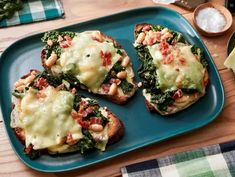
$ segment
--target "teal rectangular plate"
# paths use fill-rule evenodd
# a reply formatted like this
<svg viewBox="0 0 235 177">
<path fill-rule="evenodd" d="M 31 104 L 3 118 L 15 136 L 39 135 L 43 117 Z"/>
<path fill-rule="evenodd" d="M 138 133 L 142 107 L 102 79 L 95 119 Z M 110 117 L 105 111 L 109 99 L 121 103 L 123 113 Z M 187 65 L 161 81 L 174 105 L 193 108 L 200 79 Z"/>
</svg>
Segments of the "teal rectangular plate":
<svg viewBox="0 0 235 177">
<path fill-rule="evenodd" d="M 133 32 L 135 24 L 146 22 L 146 23 L 159 24 L 182 33 L 189 43 L 194 44 L 205 50 L 205 57 L 209 64 L 209 73 L 210 81 L 206 91 L 206 95 L 197 102 L 187 109 L 171 116 L 163 117 L 156 113 L 152 113 L 148 112 L 144 103 L 144 98 L 141 93 L 142 89 L 139 89 L 126 105 L 118 105 L 110 102 L 98 96 L 89 94 L 84 92 L 85 95 L 99 100 L 100 104 L 104 106 L 108 106 L 124 123 L 126 128 L 125 136 L 120 141 L 115 144 L 108 146 L 106 152 L 100 152 L 96 151 L 84 155 L 76 154 L 70 154 L 54 157 L 47 155 L 42 155 L 38 160 L 30 160 L 23 152 L 23 145 L 19 142 L 10 126 L 11 100 L 11 91 L 13 87 L 13 83 L 32 68 L 42 70 L 40 59 L 40 52 L 43 46 L 40 39 L 43 35 L 42 33 L 27 37 L 16 42 L 6 49 L 1 57 L 0 64 L 0 102 L 6 130 L 13 148 L 20 159 L 28 166 L 36 170 L 46 172 L 58 172 L 76 169 L 100 162 L 134 150 L 169 138 L 201 127 L 211 122 L 218 116 L 222 109 L 224 104 L 224 92 L 221 80 L 213 60 L 201 38 L 185 18 L 175 11 L 161 7 L 146 7 L 148 8 L 135 9 L 73 25 L 58 29 L 62 31 L 67 30 L 81 32 L 87 30 L 100 30 L 106 34 L 111 36 L 119 42 L 124 48 L 132 59 L 133 65 L 137 80 L 139 79 L 136 72 L 140 63 L 138 60 L 136 52 L 132 44 L 134 40 Z"/>
</svg>

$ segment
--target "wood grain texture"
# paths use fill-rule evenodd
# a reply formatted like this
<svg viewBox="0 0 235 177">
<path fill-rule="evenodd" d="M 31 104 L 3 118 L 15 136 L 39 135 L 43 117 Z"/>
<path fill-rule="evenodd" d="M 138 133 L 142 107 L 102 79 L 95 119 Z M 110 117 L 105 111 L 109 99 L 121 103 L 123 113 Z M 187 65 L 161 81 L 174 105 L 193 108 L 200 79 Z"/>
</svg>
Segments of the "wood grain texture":
<svg viewBox="0 0 235 177">
<path fill-rule="evenodd" d="M 233 26 L 228 33 L 220 37 L 211 38 L 203 37 L 204 41 L 213 57 L 218 68 L 225 88 L 225 106 L 222 112 L 215 121 L 208 125 L 195 131 L 173 138 L 169 140 L 146 147 L 103 162 L 101 163 L 77 170 L 61 173 L 42 173 L 32 170 L 24 165 L 15 154 L 10 145 L 3 124 L 1 114 L 0 117 L 0 177 L 7 177 L 11 176 L 24 177 L 32 176 L 39 177 L 47 177 L 82 176 L 86 177 L 93 176 L 121 176 L 120 169 L 121 167 L 132 163 L 154 158 L 208 145 L 224 142 L 235 139 L 235 88 L 235 78 L 233 72 L 224 68 L 223 63 L 226 57 L 226 47 L 228 38 L 235 29 L 235 16 L 233 19 Z M 25 36 L 39 32 L 68 25 L 97 17 L 132 8 L 148 6 L 155 6 L 151 0 L 125 0 L 121 1 L 109 0 L 86 0 L 75 1 L 71 0 L 63 0 L 63 2 L 66 14 L 66 18 L 62 19 L 26 25 L 2 29 L 0 29 L 0 51 L 5 49 L 9 44 Z M 181 13 L 192 23 L 192 13 L 172 5 L 169 7 L 175 9 Z M 212 0 L 212 1 L 223 5 L 223 0 Z"/>
<path fill-rule="evenodd" d="M 6 28 L 0 28 L 0 51 L 3 51 L 7 47 L 14 42 L 19 39 L 33 34 L 50 30 L 77 23 L 91 19 L 96 18 L 107 15 L 134 8 L 137 8 L 149 6 L 155 6 L 157 5 L 150 0 L 120 0 L 122 1 L 114 0 L 62 0 L 63 5 L 65 12 L 65 19 L 59 19 L 50 21 L 46 21 L 35 23 L 25 25 L 17 26 Z M 190 12 L 188 11 L 176 6 L 171 5 L 167 7 L 174 9 L 183 14 Z M 160 5 L 163 6 L 165 5 Z"/>
</svg>

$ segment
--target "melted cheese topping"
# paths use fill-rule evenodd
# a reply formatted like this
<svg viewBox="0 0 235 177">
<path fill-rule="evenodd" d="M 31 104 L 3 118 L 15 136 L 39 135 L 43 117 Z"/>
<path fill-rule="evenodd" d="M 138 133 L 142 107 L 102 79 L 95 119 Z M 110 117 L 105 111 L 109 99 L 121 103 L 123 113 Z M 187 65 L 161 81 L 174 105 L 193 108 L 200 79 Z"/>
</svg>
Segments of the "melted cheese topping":
<svg viewBox="0 0 235 177">
<path fill-rule="evenodd" d="M 97 93 L 100 86 L 104 80 L 106 76 L 115 63 L 118 61 L 121 56 L 117 53 L 117 49 L 114 47 L 113 43 L 104 41 L 105 42 L 99 42 L 95 40 L 91 37 L 92 32 L 82 32 L 84 33 L 79 33 L 73 38 L 71 47 L 66 48 L 62 49 L 62 53 L 60 59 L 56 64 L 61 66 L 63 73 L 73 66 L 73 73 L 81 83 L 87 86 L 92 92 Z M 111 52 L 111 64 L 107 66 L 103 66 L 103 60 L 100 53 L 101 51 L 106 52 Z"/>
<path fill-rule="evenodd" d="M 153 62 L 157 68 L 157 71 L 156 69 L 160 89 L 164 92 L 169 91 L 177 90 L 179 88 L 197 89 L 199 92 L 203 92 L 204 90 L 202 83 L 205 71 L 201 63 L 197 60 L 195 56 L 191 51 L 191 46 L 181 43 L 180 43 L 175 46 L 170 46 L 170 52 L 173 56 L 173 60 L 172 62 L 168 64 L 164 64 L 163 62 L 164 58 L 161 53 L 159 49 L 159 44 L 156 44 L 148 47 L 150 53 L 153 58 Z M 182 59 L 186 62 L 184 63 L 180 62 L 181 58 Z"/>
<path fill-rule="evenodd" d="M 104 131 L 99 132 L 95 132 L 91 131 L 90 132 L 92 136 L 96 142 L 96 148 L 102 150 L 100 151 L 105 151 L 106 146 L 108 142 L 109 137 L 108 136 L 108 125 L 106 125 L 103 130 Z"/>
<path fill-rule="evenodd" d="M 81 130 L 81 126 L 70 116 L 73 106 L 73 101 L 74 97 L 71 92 L 65 91 L 58 91 L 54 88 L 50 86 L 40 92 L 45 96 L 39 99 L 37 96 L 37 94 L 29 90 L 26 95 L 22 99 L 21 104 L 17 107 L 20 109 L 19 114 L 19 121 L 14 121 L 14 127 L 19 127 L 23 129 L 25 133 L 26 143 L 26 147 L 32 143 L 34 149 L 42 149 L 56 146 L 60 144 L 62 139 L 67 136 L 68 132 L 72 134 L 72 138 L 75 140 L 81 139 L 83 136 Z M 12 117 L 15 119 L 18 117 Z"/>
</svg>

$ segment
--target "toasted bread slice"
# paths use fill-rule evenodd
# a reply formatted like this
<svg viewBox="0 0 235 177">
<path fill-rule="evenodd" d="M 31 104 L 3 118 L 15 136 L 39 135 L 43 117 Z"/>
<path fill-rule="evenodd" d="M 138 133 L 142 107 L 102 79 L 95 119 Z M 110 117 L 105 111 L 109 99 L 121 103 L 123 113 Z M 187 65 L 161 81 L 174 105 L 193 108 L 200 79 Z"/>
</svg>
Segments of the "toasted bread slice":
<svg viewBox="0 0 235 177">
<path fill-rule="evenodd" d="M 114 114 L 105 107 L 101 107 L 96 100 L 80 96 L 75 88 L 71 88 L 65 80 L 59 78 L 59 76 L 55 77 L 45 71 L 41 73 L 35 70 L 31 70 L 29 74 L 23 76 L 20 80 L 16 82 L 12 97 L 13 109 L 11 115 L 11 126 L 14 130 L 17 137 L 25 146 L 25 153 L 31 158 L 37 158 L 40 152 L 46 152 L 51 154 L 72 152 L 77 151 L 83 152 L 90 149 L 99 149 L 103 151 L 105 150 L 106 144 L 110 144 L 120 140 L 124 133 L 124 126 L 121 120 Z"/>
<path fill-rule="evenodd" d="M 158 112 L 163 115 L 169 115 L 185 109 L 194 103 L 201 97 L 205 95 L 205 91 L 208 80 L 207 63 L 203 55 L 202 50 L 194 45 L 190 45 L 184 38 L 182 34 L 171 30 L 162 26 L 143 23 L 136 25 L 134 32 L 135 41 L 134 46 L 142 63 L 138 73 L 143 82 L 143 94 L 146 100 L 146 105 L 150 112 Z"/>
<path fill-rule="evenodd" d="M 62 73 L 70 73 L 80 82 L 79 86 L 83 85 L 84 88 L 93 93 L 102 95 L 108 99 L 116 103 L 121 104 L 125 103 L 135 92 L 137 88 L 134 79 L 134 74 L 131 61 L 126 52 L 118 43 L 116 40 L 98 31 L 86 31 L 81 33 L 67 32 L 52 31 L 44 34 L 42 41 L 46 44 L 41 53 L 41 58 L 43 67 L 55 74 Z"/>
</svg>

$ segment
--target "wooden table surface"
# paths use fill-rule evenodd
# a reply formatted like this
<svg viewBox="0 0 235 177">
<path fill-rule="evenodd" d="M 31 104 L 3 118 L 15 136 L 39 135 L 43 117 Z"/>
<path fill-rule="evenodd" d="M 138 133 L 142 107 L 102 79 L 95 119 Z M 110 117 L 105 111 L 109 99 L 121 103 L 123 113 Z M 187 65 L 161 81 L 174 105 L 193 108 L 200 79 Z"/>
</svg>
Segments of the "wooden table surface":
<svg viewBox="0 0 235 177">
<path fill-rule="evenodd" d="M 121 176 L 120 168 L 126 165 L 175 153 L 195 148 L 213 144 L 220 143 L 235 139 L 235 77 L 233 73 L 225 68 L 223 64 L 226 57 L 226 48 L 229 37 L 234 30 L 235 32 L 235 17 L 233 17 L 233 26 L 226 34 L 220 37 L 215 37 L 211 38 L 203 37 L 205 43 L 213 57 L 218 69 L 224 85 L 225 91 L 225 105 L 222 112 L 215 121 L 204 127 L 190 133 L 170 139 L 166 141 L 142 148 L 101 163 L 73 171 L 61 173 L 41 173 L 30 169 L 21 162 L 15 154 L 10 145 L 6 134 L 1 115 L 0 116 L 0 177 L 11 176 L 23 177 L 32 176 L 38 177 L 69 176 L 112 176 Z M 62 0 L 65 11 L 66 17 L 65 19 L 61 19 L 7 28 L 0 29 L 0 52 L 7 48 L 10 44 L 19 39 L 36 33 L 84 21 L 101 16 L 112 14 L 112 13 L 134 8 L 149 6 L 157 6 L 150 0 L 124 0 L 120 1 L 112 0 Z M 193 13 L 173 5 L 169 5 L 168 7 L 178 11 L 192 23 Z M 213 2 L 220 4 L 224 4 L 224 0 L 210 0 Z"/>
</svg>

